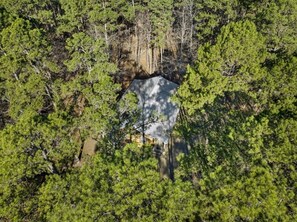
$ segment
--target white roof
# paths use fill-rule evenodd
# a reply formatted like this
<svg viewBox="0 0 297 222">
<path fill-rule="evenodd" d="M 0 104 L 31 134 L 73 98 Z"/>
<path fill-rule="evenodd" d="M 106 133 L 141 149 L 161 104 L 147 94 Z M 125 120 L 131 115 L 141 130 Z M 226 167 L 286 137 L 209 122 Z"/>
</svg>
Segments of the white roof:
<svg viewBox="0 0 297 222">
<path fill-rule="evenodd" d="M 177 116 L 179 111 L 179 107 L 171 101 L 171 96 L 177 91 L 178 85 L 160 76 L 159 76 L 144 80 L 135 79 L 131 84 L 128 91 L 133 92 L 137 95 L 139 101 L 138 103 L 138 107 L 141 111 L 141 115 L 139 120 L 134 126 L 140 133 L 144 128 L 144 133 L 149 136 L 158 140 L 159 142 L 168 143 L 172 129 L 176 121 Z"/>
</svg>

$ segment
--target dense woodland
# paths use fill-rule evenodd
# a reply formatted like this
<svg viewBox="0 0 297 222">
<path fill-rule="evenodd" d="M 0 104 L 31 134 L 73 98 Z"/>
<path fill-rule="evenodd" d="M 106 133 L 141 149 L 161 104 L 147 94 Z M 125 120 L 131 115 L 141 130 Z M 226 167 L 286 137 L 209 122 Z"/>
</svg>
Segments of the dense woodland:
<svg viewBox="0 0 297 222">
<path fill-rule="evenodd" d="M 87 0 L 1 0 L 0 7 L 0 209 L 0 221 L 297 221 L 297 9 L 297 0 Z M 132 95 L 125 100 L 119 100 L 128 82 L 135 76 L 161 75 L 180 84 L 178 92 L 174 99 L 183 109 L 174 133 L 184 138 L 190 148 L 189 154 L 179 156 L 179 167 L 175 169 L 174 180 L 160 178 L 156 159 L 150 146 L 124 142 L 125 135 L 134 129 L 128 125 L 123 130 L 121 124 L 126 118 L 134 119 L 136 101 Z M 98 141 L 96 155 L 85 160 L 81 167 L 73 167 L 74 160 L 79 155 L 84 139 L 91 137 Z"/>
</svg>

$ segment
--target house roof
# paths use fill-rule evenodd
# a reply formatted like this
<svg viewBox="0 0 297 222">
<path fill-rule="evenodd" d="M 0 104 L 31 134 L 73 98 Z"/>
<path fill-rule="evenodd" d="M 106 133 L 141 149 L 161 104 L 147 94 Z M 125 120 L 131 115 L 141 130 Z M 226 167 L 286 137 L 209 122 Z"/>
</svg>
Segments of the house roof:
<svg viewBox="0 0 297 222">
<path fill-rule="evenodd" d="M 160 76 L 158 76 L 143 80 L 138 79 L 134 79 L 127 91 L 133 92 L 137 95 L 138 99 L 138 107 L 141 111 L 140 118 L 134 126 L 137 130 L 141 132 L 144 130 L 145 135 L 149 135 L 149 136 L 158 140 L 159 142 L 168 143 L 172 129 L 176 121 L 177 116 L 179 111 L 179 107 L 174 103 L 172 102 L 171 97 L 176 91 L 178 87 L 178 85 Z"/>
</svg>

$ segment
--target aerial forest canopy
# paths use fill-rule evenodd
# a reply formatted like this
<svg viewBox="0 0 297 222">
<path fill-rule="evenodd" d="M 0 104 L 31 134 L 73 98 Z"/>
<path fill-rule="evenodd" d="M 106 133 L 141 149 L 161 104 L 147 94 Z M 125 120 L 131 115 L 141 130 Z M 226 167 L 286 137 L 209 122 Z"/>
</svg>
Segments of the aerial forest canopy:
<svg viewBox="0 0 297 222">
<path fill-rule="evenodd" d="M 1 0 L 0 5 L 0 221 L 297 221 L 297 0 L 129 0 Z M 125 138 L 128 133 L 133 131 L 133 125 L 126 124 L 123 129 L 123 121 L 134 118 L 137 100 L 134 95 L 128 95 L 124 101 L 120 99 L 127 86 L 135 76 L 152 76 L 161 75 L 179 84 L 179 88 L 173 99 L 181 108 L 182 114 L 173 132 L 184 139 L 190 149 L 188 154 L 179 156 L 173 179 L 161 178 L 158 171 L 158 163 L 149 144 L 141 146 L 134 142 L 127 142 Z M 86 157 L 82 165 L 76 168 L 74 162 L 80 154 L 83 143 L 88 137 L 97 140 L 97 155 Z"/>
</svg>

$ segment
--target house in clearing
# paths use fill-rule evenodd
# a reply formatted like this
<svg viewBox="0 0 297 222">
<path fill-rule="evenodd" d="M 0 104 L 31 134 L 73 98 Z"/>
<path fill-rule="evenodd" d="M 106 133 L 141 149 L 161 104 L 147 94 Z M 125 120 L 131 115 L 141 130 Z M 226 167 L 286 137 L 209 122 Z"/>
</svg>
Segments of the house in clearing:
<svg viewBox="0 0 297 222">
<path fill-rule="evenodd" d="M 135 129 L 142 134 L 143 140 L 147 139 L 152 140 L 159 144 L 168 144 L 171 136 L 172 130 L 176 122 L 177 117 L 179 112 L 179 106 L 171 100 L 172 95 L 177 91 L 178 85 L 160 76 L 147 79 L 134 79 L 127 90 L 127 92 L 132 92 L 136 94 L 138 99 L 138 109 L 140 110 L 140 114 L 138 119 L 134 125 Z"/>
<path fill-rule="evenodd" d="M 173 128 L 176 123 L 180 108 L 177 104 L 172 101 L 172 97 L 177 90 L 178 86 L 177 84 L 160 76 L 158 76 L 145 79 L 134 79 L 124 94 L 122 99 L 124 99 L 126 94 L 130 92 L 135 94 L 138 99 L 136 121 L 132 121 L 132 126 L 138 133 L 131 135 L 133 139 L 141 144 L 146 142 L 154 145 L 154 149 L 159 159 L 159 167 L 161 176 L 166 177 L 173 178 L 173 169 L 176 164 L 176 156 L 181 152 L 186 153 L 187 151 L 184 142 L 178 138 L 174 138 L 172 135 Z M 97 141 L 89 137 L 84 143 L 81 153 L 83 156 L 87 155 L 91 156 L 95 153 Z M 123 128 L 127 124 L 124 119 Z M 81 166 L 80 162 L 76 165 Z"/>
<path fill-rule="evenodd" d="M 177 90 L 178 86 L 177 84 L 160 76 L 156 76 L 148 79 L 134 79 L 125 93 L 131 92 L 136 94 L 138 101 L 139 116 L 133 126 L 135 130 L 139 132 L 140 140 L 138 137 L 138 141 L 144 143 L 148 141 L 156 146 L 154 147 L 159 151 L 160 159 L 160 173 L 164 176 L 173 177 L 173 160 L 175 155 L 173 153 L 174 140 L 172 137 L 173 128 L 176 122 L 179 111 L 179 106 L 172 101 L 172 97 Z"/>
</svg>

